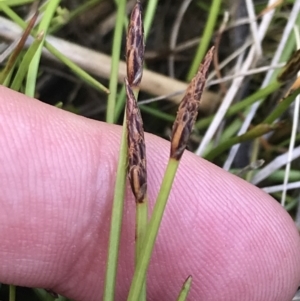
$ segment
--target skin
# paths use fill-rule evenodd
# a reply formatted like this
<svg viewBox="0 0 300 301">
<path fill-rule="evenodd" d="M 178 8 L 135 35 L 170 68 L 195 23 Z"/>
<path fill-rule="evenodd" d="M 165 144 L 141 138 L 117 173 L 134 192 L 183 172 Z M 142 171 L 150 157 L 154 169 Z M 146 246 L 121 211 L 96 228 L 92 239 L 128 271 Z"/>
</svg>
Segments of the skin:
<svg viewBox="0 0 300 301">
<path fill-rule="evenodd" d="M 0 86 L 0 192 L 0 282 L 24 286 L 48 288 L 75 300 L 92 301 L 102 297 L 110 214 L 121 131 L 120 127 L 90 120 L 47 105 Z M 192 288 L 188 300 L 273 301 L 287 301 L 291 300 L 300 282 L 300 242 L 298 233 L 292 220 L 276 201 L 257 188 L 187 151 L 183 156 L 168 203 L 150 266 L 148 281 L 148 300 L 175 300 L 185 278 L 189 275 L 193 276 Z M 133 197 L 128 185 L 123 222 L 116 300 L 126 300 L 133 269 L 134 255 L 134 218 L 135 206 Z M 148 163 L 149 202 L 153 205 L 166 164 L 169 153 L 169 142 L 147 133 L 146 140 Z"/>
</svg>

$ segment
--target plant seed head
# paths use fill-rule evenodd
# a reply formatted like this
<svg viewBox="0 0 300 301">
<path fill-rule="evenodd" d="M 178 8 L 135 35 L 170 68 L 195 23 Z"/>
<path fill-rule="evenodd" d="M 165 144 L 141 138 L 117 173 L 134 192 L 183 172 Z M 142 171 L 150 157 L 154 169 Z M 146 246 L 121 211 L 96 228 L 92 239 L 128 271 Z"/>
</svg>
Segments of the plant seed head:
<svg viewBox="0 0 300 301">
<path fill-rule="evenodd" d="M 214 46 L 208 52 L 199 68 L 197 73 L 194 77 L 189 85 L 183 98 L 180 104 L 177 114 L 176 119 L 173 125 L 171 139 L 171 146 L 170 157 L 179 161 L 186 147 L 187 143 L 195 122 L 198 112 L 201 96 L 204 89 L 205 84 L 208 70 L 213 57 L 214 51 Z"/>
<path fill-rule="evenodd" d="M 128 27 L 127 39 L 126 44 L 126 52 L 127 74 L 128 82 L 131 87 L 135 86 L 138 87 L 141 81 L 142 77 L 143 68 L 144 52 L 145 45 L 144 44 L 144 36 L 142 18 L 142 7 L 140 1 L 137 2 L 132 12 Z"/>
<path fill-rule="evenodd" d="M 143 124 L 139 109 L 134 95 L 129 83 L 127 79 L 125 78 L 126 95 L 127 99 L 126 104 L 126 116 L 128 151 L 128 176 L 129 180 L 132 190 L 137 202 L 143 202 L 146 196 L 147 190 L 147 181 L 146 158 L 146 153 L 144 135 Z"/>
</svg>

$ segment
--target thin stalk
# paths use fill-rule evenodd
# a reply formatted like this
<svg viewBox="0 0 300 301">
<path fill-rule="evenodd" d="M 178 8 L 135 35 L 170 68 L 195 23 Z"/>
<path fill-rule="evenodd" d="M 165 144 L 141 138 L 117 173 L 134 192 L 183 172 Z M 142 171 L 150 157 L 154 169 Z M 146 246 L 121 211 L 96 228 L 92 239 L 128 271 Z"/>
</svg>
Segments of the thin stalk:
<svg viewBox="0 0 300 301">
<path fill-rule="evenodd" d="M 300 88 L 299 88 L 294 91 L 288 96 L 282 100 L 281 100 L 277 106 L 263 122 L 263 123 L 270 124 L 272 123 L 284 113 L 289 107 L 296 97 L 300 92 Z"/>
<path fill-rule="evenodd" d="M 10 87 L 9 86 L 11 82 L 11 79 L 13 75 L 14 68 L 13 67 L 10 71 L 9 69 L 9 73 L 5 76 L 5 78 L 2 84 L 2 85 L 6 87 Z"/>
<path fill-rule="evenodd" d="M 11 85 L 10 88 L 16 91 L 19 91 L 21 87 L 23 81 L 25 77 L 28 70 L 29 65 L 33 57 L 42 41 L 44 35 L 43 32 L 36 36 L 36 38 L 29 48 L 24 56 L 22 61 L 18 68 L 17 72 Z"/>
<path fill-rule="evenodd" d="M 136 229 L 135 260 L 135 265 L 137 268 L 137 263 L 140 258 L 141 258 L 143 253 L 142 252 L 143 240 L 145 236 L 147 230 L 148 222 L 148 199 L 146 195 L 142 202 L 136 204 Z M 142 287 L 142 288 L 139 300 L 142 301 L 146 301 L 146 277 Z"/>
<path fill-rule="evenodd" d="M 177 169 L 179 165 L 179 161 L 175 159 L 169 159 L 167 167 L 161 186 L 157 199 L 156 203 L 153 210 L 152 216 L 148 225 L 142 247 L 141 252 L 142 255 L 139 259 L 136 266 L 130 289 L 127 301 L 138 301 L 139 299 L 141 290 L 146 277 L 146 274 L 157 235 L 168 198 L 175 176 Z"/>
<path fill-rule="evenodd" d="M 21 38 L 13 52 L 9 58 L 7 63 L 6 64 L 4 69 L 0 74 L 0 83 L 2 83 L 5 81 L 6 77 L 11 71 L 13 69 L 17 59 L 22 50 L 30 32 L 34 25 L 38 16 L 38 12 L 36 12 L 29 22 Z"/>
<path fill-rule="evenodd" d="M 149 34 L 151 26 L 152 25 L 156 10 L 157 6 L 158 0 L 151 0 L 147 2 L 149 3 L 148 4 L 145 12 L 144 23 L 144 36 L 145 40 L 146 40 Z"/>
<path fill-rule="evenodd" d="M 117 97 L 116 104 L 115 113 L 115 117 L 114 121 L 116 124 L 118 120 L 124 107 L 126 95 L 125 91 L 125 87 L 123 86 L 120 90 Z"/>
<path fill-rule="evenodd" d="M 111 219 L 111 223 L 109 241 L 108 254 L 105 279 L 103 301 L 114 301 L 116 279 L 118 260 L 119 247 L 120 241 L 121 227 L 123 215 L 124 200 L 125 194 L 126 171 L 127 163 L 127 145 L 126 141 L 127 137 L 126 120 L 126 112 L 124 116 L 123 127 L 119 156 L 119 160 L 117 169 L 117 173 L 115 185 L 114 196 Z"/>
<path fill-rule="evenodd" d="M 181 290 L 179 295 L 177 299 L 177 301 L 184 301 L 186 300 L 191 287 L 192 282 L 192 278 L 193 277 L 189 276 L 184 283 Z"/>
<path fill-rule="evenodd" d="M 199 44 L 193 61 L 187 76 L 187 81 L 190 81 L 193 77 L 194 75 L 197 71 L 198 67 L 203 59 L 211 41 L 213 32 L 216 22 L 220 9 L 221 4 L 222 0 L 213 0 L 211 4 L 210 10 L 207 22 L 204 31 L 202 38 Z"/>
<path fill-rule="evenodd" d="M 143 111 L 154 116 L 155 118 L 159 118 L 166 121 L 170 122 L 174 122 L 175 121 L 175 117 L 172 115 L 164 112 L 158 109 L 150 107 L 151 106 L 141 105 L 140 106 L 141 111 Z"/>
<path fill-rule="evenodd" d="M 285 174 L 285 171 L 283 170 L 278 170 L 276 171 L 267 177 L 267 180 L 270 182 L 282 182 L 284 178 Z M 296 170 L 291 170 L 289 177 L 289 182 L 300 181 L 300 171 Z M 230 172 L 234 174 L 238 174 L 243 170 L 239 169 L 230 169 Z M 259 171 L 260 173 L 261 169 L 255 169 L 256 170 L 253 170 L 255 176 Z"/>
<path fill-rule="evenodd" d="M 16 286 L 12 285 L 9 285 L 9 301 L 15 301 L 16 299 Z"/>
<path fill-rule="evenodd" d="M 256 161 L 259 155 L 260 143 L 260 139 L 258 138 L 256 138 L 252 146 L 250 162 L 252 163 Z M 254 169 L 252 169 L 247 172 L 245 179 L 247 182 L 251 182 L 252 177 L 253 179 L 254 173 Z"/>
<path fill-rule="evenodd" d="M 113 123 L 115 115 L 115 104 L 117 96 L 118 78 L 118 73 L 120 57 L 121 49 L 122 35 L 123 29 L 124 19 L 126 15 L 126 0 L 119 0 L 118 5 L 115 30 L 114 33 L 112 53 L 111 69 L 111 73 L 109 87 L 110 93 L 108 97 L 107 109 L 106 120 L 109 123 Z"/>
<path fill-rule="evenodd" d="M 44 11 L 44 13 L 43 18 L 40 23 L 38 28 L 38 32 L 43 32 L 46 34 L 43 36 L 42 41 L 37 50 L 29 66 L 27 77 L 27 80 L 25 90 L 25 94 L 29 96 L 34 97 L 38 70 L 41 56 L 42 53 L 43 43 L 45 39 L 45 35 L 46 35 L 51 21 L 60 2 L 60 0 L 53 0 L 49 2 L 48 3 L 45 13 Z"/>
</svg>

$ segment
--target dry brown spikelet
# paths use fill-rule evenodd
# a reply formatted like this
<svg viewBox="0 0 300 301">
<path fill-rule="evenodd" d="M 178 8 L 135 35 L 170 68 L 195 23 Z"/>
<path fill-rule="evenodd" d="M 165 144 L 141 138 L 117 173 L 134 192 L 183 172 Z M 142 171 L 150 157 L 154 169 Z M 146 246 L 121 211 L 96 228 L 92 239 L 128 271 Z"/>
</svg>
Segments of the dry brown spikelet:
<svg viewBox="0 0 300 301">
<path fill-rule="evenodd" d="M 142 18 L 142 9 L 140 1 L 137 2 L 132 12 L 128 27 L 127 39 L 126 44 L 126 54 L 127 74 L 128 82 L 131 87 L 137 86 L 141 83 L 143 69 L 144 51 L 145 46 L 144 43 L 144 38 Z"/>
<path fill-rule="evenodd" d="M 128 151 L 128 176 L 129 180 L 132 190 L 137 202 L 143 202 L 146 196 L 147 188 L 147 182 L 146 159 L 146 152 L 144 136 L 143 124 L 139 109 L 135 97 L 127 79 L 125 78 L 126 95 L 127 99 L 126 106 L 126 115 Z"/>
<path fill-rule="evenodd" d="M 177 114 L 176 119 L 173 125 L 171 137 L 171 146 L 170 157 L 179 161 L 186 147 L 187 143 L 195 122 L 198 112 L 201 96 L 205 86 L 207 73 L 213 57 L 214 51 L 214 46 L 208 52 L 199 68 L 197 73 L 194 77 L 189 85 L 183 98 L 180 104 Z"/>
</svg>

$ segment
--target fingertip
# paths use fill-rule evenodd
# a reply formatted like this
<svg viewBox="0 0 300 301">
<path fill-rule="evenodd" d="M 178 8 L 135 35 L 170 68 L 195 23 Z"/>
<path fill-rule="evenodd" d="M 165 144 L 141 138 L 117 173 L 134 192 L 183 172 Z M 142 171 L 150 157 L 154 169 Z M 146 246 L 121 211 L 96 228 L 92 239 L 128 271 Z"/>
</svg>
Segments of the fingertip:
<svg viewBox="0 0 300 301">
<path fill-rule="evenodd" d="M 259 189 L 189 152 L 185 152 L 179 167 L 165 213 L 150 267 L 148 295 L 150 300 L 174 300 L 184 280 L 189 274 L 194 277 L 189 299 L 194 300 L 241 300 L 282 301 L 291 299 L 300 281 L 300 244 L 299 235 L 291 218 L 276 201 Z M 80 263 L 60 290 L 73 297 L 80 296 L 96 300 L 103 289 L 99 285 L 105 266 L 110 207 L 112 203 L 121 132 L 121 128 L 85 119 L 41 103 L 0 86 L 2 129 L 5 136 L 8 127 L 12 127 L 9 134 L 15 138 L 19 127 L 28 125 L 22 123 L 35 118 L 37 128 L 47 123 L 47 130 L 31 140 L 20 136 L 20 140 L 25 139 L 19 150 L 27 171 L 31 167 L 31 182 L 20 172 L 16 178 L 12 173 L 1 177 L 10 181 L 9 185 L 2 184 L 2 194 L 7 191 L 7 198 L 2 200 L 5 205 L 16 195 L 15 199 L 23 205 L 22 216 L 43 215 L 31 230 L 30 235 L 43 228 L 46 216 L 49 221 L 47 228 L 54 232 L 51 221 L 61 211 L 52 209 L 54 203 L 63 207 L 65 217 L 59 219 L 63 230 L 66 225 L 68 232 L 60 231 L 60 242 L 55 236 L 56 245 L 41 233 L 36 244 L 43 245 L 47 252 L 38 253 L 35 245 L 29 246 L 32 236 L 24 235 L 24 248 L 15 252 L 17 260 L 25 254 L 31 260 L 39 256 L 40 260 L 35 266 L 38 272 L 44 263 L 50 264 L 49 258 L 42 257 L 48 252 L 56 258 L 58 247 L 66 252 L 59 257 L 68 259 L 56 270 L 65 269 L 64 265 L 70 258 L 68 246 L 72 244 L 69 233 L 77 235 L 77 248 L 72 254 Z M 134 221 L 134 201 L 130 191 L 127 191 L 120 265 L 120 278 L 123 282 L 118 285 L 120 300 L 124 299 L 129 286 L 133 265 Z M 145 138 L 147 146 L 149 199 L 152 207 L 156 198 L 169 156 L 170 143 L 148 133 Z M 57 171 L 52 197 L 39 171 L 46 163 L 51 171 L 57 164 Z M 34 202 L 35 198 L 31 195 L 27 199 L 17 194 L 16 185 L 24 182 L 34 193 L 39 186 L 38 207 Z M 50 283 L 57 274 L 52 270 L 50 275 L 31 274 L 30 283 Z M 28 278 L 20 280 L 27 272 L 28 265 L 24 264 L 18 268 L 18 279 L 14 283 L 28 284 Z M 54 146 L 54 152 L 48 149 L 48 155 L 42 159 L 35 155 L 44 148 L 44 139 L 48 139 L 49 147 Z M 81 270 L 86 271 L 86 287 L 90 295 L 84 295 L 78 284 L 82 279 Z M 8 233 L 1 232 L 2 237 L 11 237 L 14 229 L 7 227 Z M 11 160 L 9 170 L 13 166 L 18 171 L 21 167 Z M 8 147 L 8 138 L 2 140 L 3 149 Z M 80 245 L 84 236 L 87 247 L 83 250 Z M 72 175 L 68 174 L 68 166 L 74 166 Z M 16 273 L 12 271 L 9 279 L 17 279 Z M 5 260 L 7 254 L 1 253 L 1 263 Z M 27 147 L 27 158 L 22 152 Z M 8 246 L 13 249 L 11 242 L 6 240 Z M 17 114 L 8 121 L 7 116 Z M 56 187 L 63 187 L 59 193 Z M 60 130 L 64 136 L 59 138 Z M 28 212 L 31 207 L 36 211 Z M 12 270 L 13 264 L 6 270 Z M 76 227 L 81 229 L 77 234 Z M 86 257 L 79 257 L 84 253 Z"/>
<path fill-rule="evenodd" d="M 163 279 L 174 279 L 174 289 L 189 274 L 193 274 L 193 284 L 191 292 L 191 299 L 216 300 L 225 294 L 224 300 L 290 300 L 295 292 L 299 284 L 300 274 L 300 243 L 299 236 L 293 221 L 287 213 L 275 200 L 258 188 L 198 157 L 193 154 L 186 152 L 180 164 L 168 203 L 154 255 L 153 262 L 162 262 L 166 265 L 156 265 L 150 268 L 154 279 L 156 296 Z M 157 175 L 159 167 L 165 165 L 156 158 L 150 162 Z M 155 176 L 154 182 L 149 187 L 159 187 Z M 163 291 L 161 297 L 166 293 L 171 293 Z M 159 282 L 157 275 L 161 276 Z"/>
</svg>

